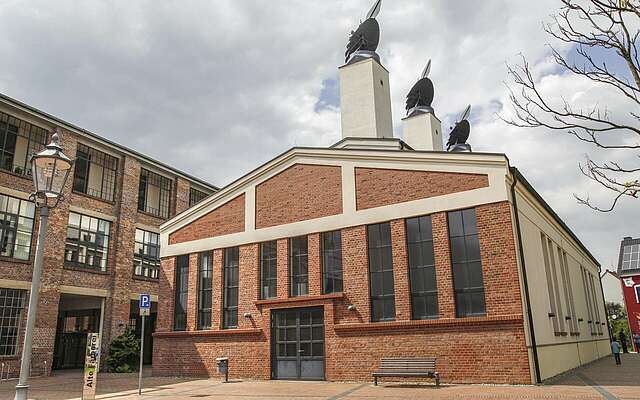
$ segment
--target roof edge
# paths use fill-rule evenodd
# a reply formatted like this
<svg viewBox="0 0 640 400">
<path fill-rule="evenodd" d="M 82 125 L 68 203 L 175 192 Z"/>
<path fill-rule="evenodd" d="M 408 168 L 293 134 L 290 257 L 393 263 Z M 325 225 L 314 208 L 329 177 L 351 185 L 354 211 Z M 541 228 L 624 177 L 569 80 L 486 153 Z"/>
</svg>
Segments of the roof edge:
<svg viewBox="0 0 640 400">
<path fill-rule="evenodd" d="M 103 142 L 108 145 L 116 148 L 123 152 L 127 153 L 168 170 L 189 180 L 194 181 L 201 185 L 214 191 L 218 191 L 220 188 L 208 182 L 177 169 L 171 166 L 123 145 L 117 143 L 111 140 L 66 121 L 13 98 L 0 92 L 0 99 L 5 101 L 18 108 L 23 108 L 30 112 L 38 115 L 42 118 L 48 119 L 67 128 L 96 140 Z"/>
<path fill-rule="evenodd" d="M 517 181 L 523 184 L 523 185 L 543 207 L 553 218 L 569 235 L 578 245 L 583 252 L 597 265 L 601 271 L 602 267 L 600 263 L 571 229 L 535 189 L 520 172 L 516 167 L 512 166 L 509 168 Z"/>
</svg>

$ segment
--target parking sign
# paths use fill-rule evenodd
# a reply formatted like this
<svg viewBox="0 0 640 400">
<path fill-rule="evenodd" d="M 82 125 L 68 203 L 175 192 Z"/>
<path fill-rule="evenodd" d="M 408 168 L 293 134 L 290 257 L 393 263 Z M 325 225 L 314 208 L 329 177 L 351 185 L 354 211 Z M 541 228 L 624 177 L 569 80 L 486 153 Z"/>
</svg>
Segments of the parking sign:
<svg viewBox="0 0 640 400">
<path fill-rule="evenodd" d="M 151 306 L 151 299 L 149 294 L 140 294 L 139 301 L 140 315 L 149 315 Z"/>
</svg>

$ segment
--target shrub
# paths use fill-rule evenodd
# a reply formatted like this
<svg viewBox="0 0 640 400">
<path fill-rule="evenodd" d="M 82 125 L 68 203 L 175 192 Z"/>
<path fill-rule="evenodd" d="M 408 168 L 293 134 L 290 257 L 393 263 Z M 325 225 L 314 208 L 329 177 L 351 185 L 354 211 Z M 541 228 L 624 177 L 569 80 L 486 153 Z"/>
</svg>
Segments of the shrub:
<svg viewBox="0 0 640 400">
<path fill-rule="evenodd" d="M 113 339 L 110 344 L 109 349 L 109 355 L 107 359 L 107 372 L 125 373 L 138 371 L 139 362 L 140 340 L 132 329 L 127 328 L 123 334 Z"/>
</svg>

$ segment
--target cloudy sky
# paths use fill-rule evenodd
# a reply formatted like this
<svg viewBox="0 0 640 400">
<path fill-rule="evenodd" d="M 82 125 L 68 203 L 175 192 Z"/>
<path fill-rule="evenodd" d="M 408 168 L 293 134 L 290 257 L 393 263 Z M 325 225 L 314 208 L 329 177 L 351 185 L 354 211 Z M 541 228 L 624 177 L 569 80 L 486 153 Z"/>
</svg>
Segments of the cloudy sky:
<svg viewBox="0 0 640 400">
<path fill-rule="evenodd" d="M 341 65 L 348 34 L 371 6 L 372 0 L 341 0 L 91 1 L 36 1 L 0 0 L 0 91 L 8 95 L 221 186 L 295 145 L 316 146 L 330 145 L 340 139 L 337 67 Z M 616 263 L 620 240 L 624 235 L 640 236 L 639 201 L 624 201 L 613 214 L 599 214 L 576 204 L 573 194 L 589 194 L 594 201 L 608 202 L 610 195 L 582 178 L 577 167 L 587 152 L 596 158 L 632 159 L 630 154 L 603 155 L 563 134 L 513 128 L 496 119 L 495 113 L 506 113 L 506 62 L 517 62 L 519 52 L 527 56 L 543 89 L 551 98 L 563 96 L 586 105 L 606 101 L 613 114 L 626 108 L 601 88 L 566 75 L 553 66 L 546 43 L 553 43 L 540 27 L 559 4 L 553 0 L 522 1 L 498 0 L 469 1 L 385 0 L 379 17 L 382 33 L 379 55 L 390 73 L 395 127 L 398 137 L 405 95 L 429 59 L 433 60 L 431 76 L 436 88 L 434 107 L 446 128 L 467 103 L 473 104 L 471 143 L 476 151 L 506 152 L 512 164 L 518 167 L 606 267 Z"/>
</svg>

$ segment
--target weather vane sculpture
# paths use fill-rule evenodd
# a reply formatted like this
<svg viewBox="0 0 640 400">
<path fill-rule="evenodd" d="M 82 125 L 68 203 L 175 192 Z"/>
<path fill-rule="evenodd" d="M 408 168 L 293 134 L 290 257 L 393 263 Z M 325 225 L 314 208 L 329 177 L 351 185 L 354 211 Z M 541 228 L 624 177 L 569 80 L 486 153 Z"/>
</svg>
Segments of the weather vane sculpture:
<svg viewBox="0 0 640 400">
<path fill-rule="evenodd" d="M 471 152 L 471 147 L 467 142 L 470 132 L 470 125 L 468 120 L 469 114 L 470 116 L 471 105 L 468 105 L 464 112 L 462 113 L 451 132 L 447 144 L 447 151 L 456 152 Z"/>
<path fill-rule="evenodd" d="M 382 0 L 377 0 L 366 16 L 365 20 L 361 22 L 357 29 L 351 33 L 345 54 L 345 63 L 348 65 L 365 59 L 372 58 L 379 62 L 379 57 L 375 51 L 379 43 L 380 33 L 380 28 L 378 23 L 376 17 L 380 11 Z"/>
<path fill-rule="evenodd" d="M 428 77 L 431 67 L 431 60 L 429 60 L 420 77 L 416 84 L 413 86 L 407 96 L 406 105 L 407 116 L 410 117 L 422 113 L 433 113 L 434 111 L 431 106 L 434 96 L 434 87 L 432 82 Z"/>
</svg>

